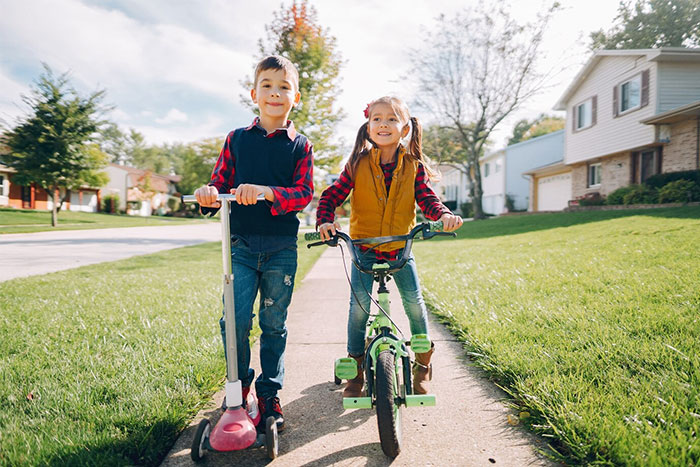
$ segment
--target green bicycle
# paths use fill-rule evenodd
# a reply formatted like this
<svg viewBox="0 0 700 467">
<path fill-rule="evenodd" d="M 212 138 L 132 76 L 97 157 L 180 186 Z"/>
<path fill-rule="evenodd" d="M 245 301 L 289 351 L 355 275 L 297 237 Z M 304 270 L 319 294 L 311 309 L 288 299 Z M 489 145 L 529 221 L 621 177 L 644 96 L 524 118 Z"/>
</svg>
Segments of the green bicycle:
<svg viewBox="0 0 700 467">
<path fill-rule="evenodd" d="M 426 240 L 438 235 L 453 236 L 457 234 L 442 232 L 442 222 L 427 222 L 415 226 L 408 235 L 357 239 L 352 239 L 341 230 L 329 240 L 308 244 L 309 248 L 320 245 L 341 246 L 338 241 L 342 240 L 347 246 L 354 266 L 362 272 L 371 274 L 378 285 L 376 300 L 365 290 L 380 311 L 374 315 L 365 310 L 370 316 L 366 331 L 366 346 L 364 366 L 366 384 L 364 397 L 343 398 L 343 409 L 369 409 L 376 407 L 379 436 L 383 452 L 392 459 L 401 452 L 401 421 L 402 407 L 423 407 L 436 405 L 436 396 L 431 394 L 413 394 L 411 368 L 414 361 L 408 347 L 415 353 L 429 352 L 432 343 L 426 334 L 414 334 L 410 340 L 403 339 L 403 334 L 391 318 L 389 294 L 386 284 L 394 273 L 404 267 L 410 256 L 414 238 L 420 234 Z M 397 241 L 406 243 L 401 256 L 396 264 L 376 263 L 369 269 L 364 268 L 359 260 L 359 245 L 367 246 L 371 255 L 373 249 L 383 244 Z M 358 373 L 358 366 L 354 358 L 345 357 L 335 360 L 335 381 L 338 385 L 342 379 L 354 379 Z M 320 234 L 316 232 L 304 234 L 307 241 L 320 240 Z"/>
</svg>

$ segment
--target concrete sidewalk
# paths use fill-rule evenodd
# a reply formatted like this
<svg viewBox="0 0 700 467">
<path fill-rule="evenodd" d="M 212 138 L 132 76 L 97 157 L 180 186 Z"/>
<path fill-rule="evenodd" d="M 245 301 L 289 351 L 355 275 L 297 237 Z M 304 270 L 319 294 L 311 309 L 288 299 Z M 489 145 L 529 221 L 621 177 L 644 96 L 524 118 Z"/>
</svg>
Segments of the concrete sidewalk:
<svg viewBox="0 0 700 467">
<path fill-rule="evenodd" d="M 431 392 L 437 395 L 437 407 L 403 409 L 403 442 L 401 454 L 392 462 L 381 450 L 374 410 L 343 410 L 341 388 L 333 383 L 333 363 L 335 358 L 346 355 L 346 327 L 349 292 L 339 248 L 328 248 L 308 274 L 294 295 L 288 318 L 289 336 L 285 360 L 286 374 L 284 388 L 280 395 L 287 428 L 280 435 L 280 456 L 273 463 L 267 458 L 263 448 L 229 453 L 208 453 L 202 465 L 236 465 L 325 466 L 329 465 L 350 466 L 418 465 L 467 466 L 500 465 L 504 466 L 553 465 L 535 452 L 536 448 L 544 449 L 542 441 L 520 428 L 508 425 L 508 414 L 517 415 L 499 402 L 507 396 L 484 377 L 483 372 L 469 364 L 460 345 L 442 325 L 431 319 L 430 334 L 436 345 Z M 167 467 L 191 465 L 189 450 L 196 426 L 201 418 L 218 416 L 223 393 L 218 393 L 207 410 L 202 411 L 180 437 L 162 465 Z M 399 292 L 393 289 L 393 317 L 404 332 L 408 332 L 408 324 L 400 305 Z M 254 366 L 259 369 L 256 345 Z"/>
</svg>

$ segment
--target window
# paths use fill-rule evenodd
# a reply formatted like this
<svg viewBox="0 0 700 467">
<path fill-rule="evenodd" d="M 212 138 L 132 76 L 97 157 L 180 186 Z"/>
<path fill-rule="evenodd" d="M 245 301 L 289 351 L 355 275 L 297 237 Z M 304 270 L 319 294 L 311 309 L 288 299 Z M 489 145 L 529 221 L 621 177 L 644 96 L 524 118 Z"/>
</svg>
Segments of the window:
<svg viewBox="0 0 700 467">
<path fill-rule="evenodd" d="M 637 108 L 641 106 L 641 74 L 630 80 L 625 82 L 620 85 L 620 113 Z"/>
<path fill-rule="evenodd" d="M 574 130 L 579 130 L 587 128 L 595 124 L 596 116 L 595 118 L 596 108 L 596 101 L 597 95 L 592 98 L 588 99 L 575 107 L 573 116 L 574 126 Z"/>
<path fill-rule="evenodd" d="M 7 196 L 5 182 L 4 176 L 0 175 L 0 196 Z"/>
<path fill-rule="evenodd" d="M 590 164 L 588 170 L 588 186 L 590 187 L 599 186 L 601 183 L 601 166 L 600 162 L 595 164 Z"/>
<path fill-rule="evenodd" d="M 494 173 L 499 173 L 501 169 L 501 163 L 497 161 L 496 163 L 495 161 Z"/>
<path fill-rule="evenodd" d="M 484 165 L 484 177 L 488 177 L 490 173 L 490 165 L 491 164 L 487 163 L 485 164 Z"/>
</svg>

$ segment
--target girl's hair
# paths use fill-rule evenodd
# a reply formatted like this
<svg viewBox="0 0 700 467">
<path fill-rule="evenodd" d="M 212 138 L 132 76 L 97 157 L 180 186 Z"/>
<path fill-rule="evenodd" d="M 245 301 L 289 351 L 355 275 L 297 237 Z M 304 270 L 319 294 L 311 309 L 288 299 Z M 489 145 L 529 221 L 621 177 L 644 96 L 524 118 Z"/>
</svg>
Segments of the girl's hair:
<svg viewBox="0 0 700 467">
<path fill-rule="evenodd" d="M 407 156 L 411 159 L 422 163 L 428 176 L 432 180 L 436 180 L 439 174 L 430 167 L 430 160 L 422 151 L 422 126 L 416 117 L 411 117 L 408 108 L 404 102 L 396 97 L 385 96 L 371 102 L 367 107 L 365 111 L 365 115 L 368 119 L 360 128 L 358 132 L 353 150 L 345 168 L 353 179 L 355 171 L 360 160 L 368 154 L 374 144 L 369 135 L 369 120 L 371 113 L 372 107 L 377 104 L 382 103 L 390 105 L 401 122 L 407 126 L 410 121 L 411 129 L 409 143 L 406 149 Z"/>
</svg>

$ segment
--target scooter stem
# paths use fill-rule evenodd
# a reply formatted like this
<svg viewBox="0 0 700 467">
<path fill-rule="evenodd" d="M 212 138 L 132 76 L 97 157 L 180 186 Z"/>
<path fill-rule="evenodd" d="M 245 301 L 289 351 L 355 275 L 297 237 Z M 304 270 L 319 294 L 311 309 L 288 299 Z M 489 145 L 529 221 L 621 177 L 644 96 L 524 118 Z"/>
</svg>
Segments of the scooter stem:
<svg viewBox="0 0 700 467">
<path fill-rule="evenodd" d="M 234 279 L 232 271 L 231 256 L 231 248 L 230 225 L 229 219 L 230 215 L 230 199 L 222 199 L 221 219 L 223 275 L 224 305 L 227 365 L 227 381 L 226 388 L 227 406 L 234 407 L 242 404 L 242 400 L 241 383 L 238 378 L 237 357 L 237 345 L 235 315 L 234 292 Z"/>
</svg>

